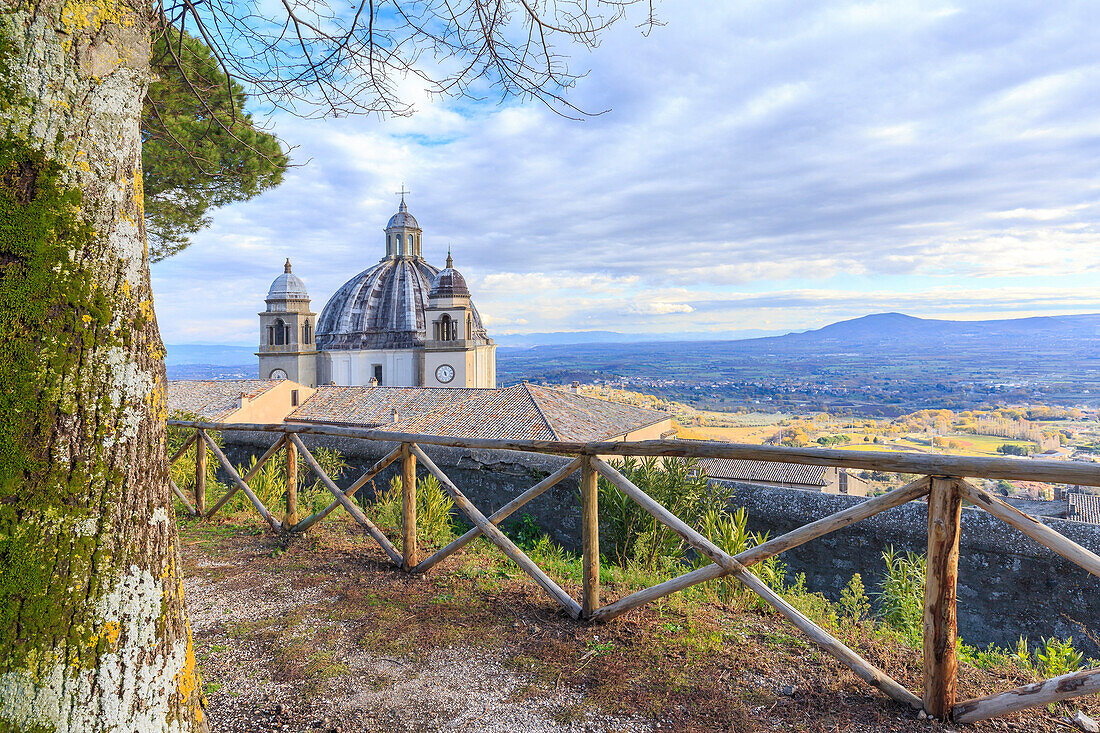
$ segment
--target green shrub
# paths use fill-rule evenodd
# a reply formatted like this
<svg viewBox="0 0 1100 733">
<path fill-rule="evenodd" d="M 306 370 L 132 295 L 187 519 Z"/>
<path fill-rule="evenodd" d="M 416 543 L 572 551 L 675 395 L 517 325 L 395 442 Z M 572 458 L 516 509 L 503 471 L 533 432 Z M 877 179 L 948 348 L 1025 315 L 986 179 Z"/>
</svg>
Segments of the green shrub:
<svg viewBox="0 0 1100 733">
<path fill-rule="evenodd" d="M 169 468 L 170 478 L 192 504 L 195 484 L 195 446 L 191 445 Z M 168 427 L 166 438 L 167 453 L 170 458 L 194 433 L 194 428 Z M 206 466 L 206 483 L 208 495 L 219 495 L 225 488 L 217 481 L 218 460 L 213 456 L 208 454 Z M 190 420 L 198 420 L 199 416 L 189 413 L 176 412 L 171 415 L 171 419 Z M 215 443 L 222 447 L 221 432 L 209 432 Z"/>
<path fill-rule="evenodd" d="M 651 570 L 671 571 L 682 564 L 688 546 L 682 539 L 601 476 L 599 486 L 602 551 L 617 564 Z M 687 459 L 647 457 L 641 460 L 629 456 L 621 461 L 613 461 L 612 465 L 649 496 L 691 526 L 699 527 L 708 512 L 724 510 L 732 494 L 732 488 L 712 485 L 697 468 L 695 459 Z"/>
<path fill-rule="evenodd" d="M 545 536 L 545 532 L 530 513 L 523 513 L 518 520 L 513 520 L 503 527 L 504 533 L 520 548 L 526 550 L 530 549 Z"/>
<path fill-rule="evenodd" d="M 248 482 L 250 488 L 256 496 L 275 517 L 279 518 L 285 513 L 286 465 L 284 454 L 280 452 L 270 457 L 264 465 Z M 299 459 L 298 488 L 298 513 L 301 518 L 325 508 L 335 498 L 305 462 Z M 341 479 L 349 466 L 339 451 L 319 446 L 309 450 L 324 472 L 335 482 Z M 223 510 L 229 513 L 254 510 L 248 498 L 243 491 L 238 491 L 226 504 Z M 239 465 L 235 468 L 242 477 L 255 467 L 258 459 L 257 455 L 252 455 L 247 465 Z"/>
<path fill-rule="evenodd" d="M 1063 641 L 1055 638 L 1048 639 L 1043 637 L 1041 647 L 1035 650 L 1035 669 L 1044 677 L 1052 677 L 1076 671 L 1082 667 L 1084 657 L 1082 652 L 1076 650 L 1073 646 L 1073 639 L 1071 637 Z"/>
<path fill-rule="evenodd" d="M 431 475 L 427 475 L 418 479 L 416 483 L 417 541 L 436 547 L 440 547 L 450 542 L 455 536 L 453 520 L 451 512 L 454 505 L 453 499 L 443 489 L 438 479 Z M 371 511 L 381 526 L 392 529 L 399 529 L 403 526 L 402 509 L 402 480 L 400 476 L 394 476 L 390 483 L 390 487 L 380 498 Z"/>
</svg>

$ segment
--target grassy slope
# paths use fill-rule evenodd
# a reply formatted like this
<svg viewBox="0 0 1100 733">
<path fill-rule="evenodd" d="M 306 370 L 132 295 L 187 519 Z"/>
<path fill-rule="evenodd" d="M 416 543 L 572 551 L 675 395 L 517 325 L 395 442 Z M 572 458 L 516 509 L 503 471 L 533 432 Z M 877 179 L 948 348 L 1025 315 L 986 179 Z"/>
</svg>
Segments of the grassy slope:
<svg viewBox="0 0 1100 733">
<path fill-rule="evenodd" d="M 522 694 L 536 697 L 564 684 L 583 690 L 583 699 L 554 713 L 561 722 L 579 720 L 587 709 L 653 718 L 675 731 L 739 730 L 864 731 L 945 730 L 886 700 L 808 642 L 780 618 L 745 602 L 725 606 L 703 595 L 672 597 L 604 626 L 581 625 L 565 617 L 538 588 L 498 552 L 478 541 L 424 578 L 414 579 L 386 567 L 382 553 L 340 514 L 305 536 L 286 543 L 259 530 L 257 524 L 182 523 L 181 536 L 187 573 L 201 581 L 247 587 L 255 580 L 276 574 L 303 591 L 324 584 L 325 603 L 304 601 L 290 613 L 241 622 L 228 613 L 216 632 L 196 635 L 198 657 L 209 661 L 232 645 L 255 645 L 274 669 L 273 679 L 303 699 L 322 699 L 340 686 L 387 683 L 352 679 L 347 668 L 335 661 L 350 647 L 361 652 L 415 661 L 440 648 L 473 647 L 498 655 L 531 682 Z M 914 691 L 919 689 L 921 656 L 875 624 L 847 624 L 833 632 Z M 1007 689 L 1032 679 L 1010 664 L 989 671 L 962 666 L 959 698 Z M 1022 713 L 1000 722 L 980 724 L 967 730 L 1055 731 L 1066 709 Z M 577 561 L 551 552 L 538 558 L 569 592 L 580 594 Z M 203 668 L 212 705 L 225 704 L 234 691 L 220 688 L 227 670 L 214 662 Z M 605 603 L 631 591 L 644 579 L 605 569 Z M 339 631 L 309 621 L 322 613 L 326 621 L 339 621 Z M 1100 707 L 1091 700 L 1081 707 L 1096 716 Z M 781 694 L 787 684 L 797 689 L 793 695 Z"/>
</svg>

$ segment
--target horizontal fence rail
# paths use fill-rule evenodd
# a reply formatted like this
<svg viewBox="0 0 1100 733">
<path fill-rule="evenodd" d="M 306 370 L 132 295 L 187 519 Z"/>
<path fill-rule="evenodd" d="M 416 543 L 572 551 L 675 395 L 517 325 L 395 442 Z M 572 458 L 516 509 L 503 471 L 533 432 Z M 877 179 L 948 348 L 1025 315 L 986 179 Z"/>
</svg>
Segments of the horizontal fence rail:
<svg viewBox="0 0 1100 733">
<path fill-rule="evenodd" d="M 897 702 L 942 720 L 970 723 L 1053 702 L 1100 691 L 1100 669 L 1084 670 L 983 698 L 957 702 L 957 575 L 962 501 L 968 501 L 1093 575 L 1100 576 L 1100 557 L 964 478 L 1010 479 L 1100 486 L 1100 464 L 1039 460 L 789 448 L 700 441 L 579 442 L 475 439 L 398 433 L 375 429 L 309 424 L 252 424 L 170 420 L 169 426 L 194 430 L 170 459 L 173 464 L 195 448 L 193 501 L 172 481 L 171 489 L 191 515 L 210 518 L 239 490 L 276 533 L 300 534 L 341 507 L 369 534 L 398 569 L 422 575 L 481 535 L 530 576 L 570 617 L 600 624 L 695 584 L 732 576 L 864 681 Z M 911 501 L 927 498 L 928 508 L 927 572 L 924 605 L 924 661 L 922 697 L 916 695 L 801 613 L 751 571 L 751 565 Z M 613 456 L 743 459 L 916 474 L 921 477 L 901 487 L 805 525 L 732 556 L 652 498 L 604 459 Z M 604 479 L 712 563 L 601 606 L 599 567 L 599 477 Z M 579 603 L 504 534 L 497 525 L 577 471 L 581 473 L 582 593 Z M 532 452 L 569 456 L 572 460 L 486 517 L 424 450 L 423 446 Z M 416 527 L 416 476 L 418 468 L 436 478 L 457 507 L 475 527 L 425 559 L 419 560 Z M 344 490 L 336 485 L 300 438 L 306 434 L 395 443 L 395 447 Z M 387 467 L 399 460 L 402 479 L 402 550 L 398 550 L 354 501 L 354 494 Z M 217 431 L 272 433 L 278 438 L 242 477 L 209 433 Z M 280 522 L 249 487 L 249 481 L 281 450 L 286 456 L 285 518 Z M 324 509 L 299 521 L 297 514 L 297 467 L 299 457 L 335 499 Z M 233 484 L 215 506 L 206 512 L 206 456 L 209 449 Z"/>
</svg>

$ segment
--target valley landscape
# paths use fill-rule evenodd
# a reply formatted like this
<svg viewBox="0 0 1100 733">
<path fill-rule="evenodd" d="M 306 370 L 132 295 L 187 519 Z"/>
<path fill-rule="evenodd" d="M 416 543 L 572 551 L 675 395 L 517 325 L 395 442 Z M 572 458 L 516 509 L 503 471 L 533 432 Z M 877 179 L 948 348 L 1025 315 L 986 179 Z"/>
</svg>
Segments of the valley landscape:
<svg viewBox="0 0 1100 733">
<path fill-rule="evenodd" d="M 1100 314 L 1072 315 L 986 321 L 925 320 L 893 312 L 840 322 L 807 332 L 741 340 L 561 343 L 566 334 L 545 334 L 550 343 L 498 347 L 498 380 L 502 385 L 527 380 L 565 386 L 574 381 L 646 393 L 710 411 L 813 412 L 891 418 L 924 409 L 972 410 L 1024 404 L 1070 407 L 1100 407 Z M 254 378 L 257 374 L 252 348 L 232 346 L 168 346 L 169 378 Z"/>
</svg>

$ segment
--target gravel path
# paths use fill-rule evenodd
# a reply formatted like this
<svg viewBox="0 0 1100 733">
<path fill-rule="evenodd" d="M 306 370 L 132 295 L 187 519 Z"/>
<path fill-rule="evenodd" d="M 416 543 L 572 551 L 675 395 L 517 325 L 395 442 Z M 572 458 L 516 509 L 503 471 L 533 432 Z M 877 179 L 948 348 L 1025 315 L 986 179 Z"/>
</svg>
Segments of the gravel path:
<svg viewBox="0 0 1100 733">
<path fill-rule="evenodd" d="M 209 703 L 207 711 L 214 730 L 226 733 L 253 731 L 304 731 L 328 733 L 368 730 L 389 731 L 530 731 L 534 733 L 602 733 L 650 731 L 649 722 L 604 716 L 584 705 L 583 691 L 566 686 L 545 687 L 535 684 L 501 664 L 507 654 L 459 647 L 430 651 L 421 659 L 380 657 L 358 648 L 346 621 L 324 620 L 323 608 L 332 599 L 325 581 L 306 587 L 296 587 L 285 577 L 240 572 L 247 560 L 212 562 L 199 559 L 185 581 L 186 600 Z M 277 620 L 306 615 L 310 630 L 325 637 L 324 653 L 330 669 L 290 681 L 279 681 L 280 643 L 287 633 Z"/>
</svg>

